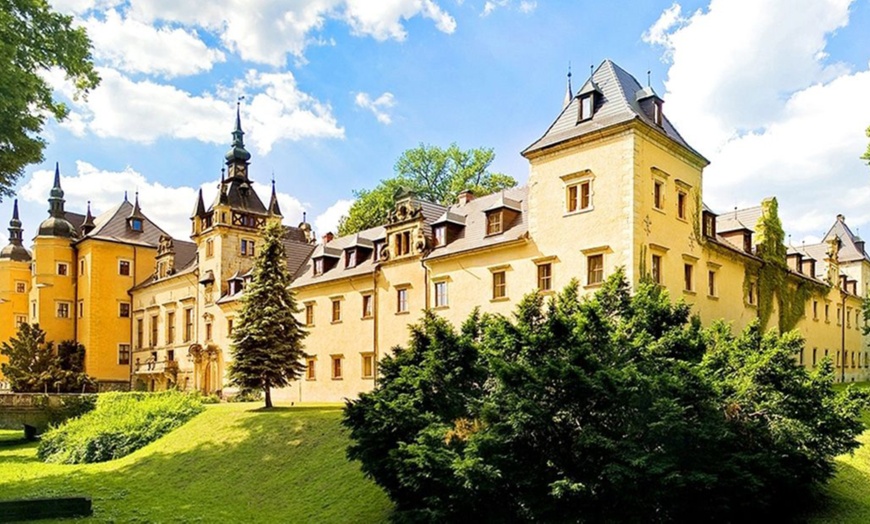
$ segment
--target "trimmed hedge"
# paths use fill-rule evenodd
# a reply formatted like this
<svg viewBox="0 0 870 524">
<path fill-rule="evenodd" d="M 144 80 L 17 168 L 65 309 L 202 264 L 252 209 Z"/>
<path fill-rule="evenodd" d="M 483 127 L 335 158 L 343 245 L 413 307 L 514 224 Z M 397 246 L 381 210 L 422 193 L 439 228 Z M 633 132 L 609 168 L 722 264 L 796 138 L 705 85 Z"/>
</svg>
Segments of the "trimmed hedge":
<svg viewBox="0 0 870 524">
<path fill-rule="evenodd" d="M 43 435 L 38 450 L 38 457 L 45 462 L 71 464 L 103 462 L 123 457 L 152 442 L 185 423 L 204 409 L 200 397 L 173 391 L 156 393 L 107 393 L 99 395 L 95 410 L 50 430 Z"/>
</svg>

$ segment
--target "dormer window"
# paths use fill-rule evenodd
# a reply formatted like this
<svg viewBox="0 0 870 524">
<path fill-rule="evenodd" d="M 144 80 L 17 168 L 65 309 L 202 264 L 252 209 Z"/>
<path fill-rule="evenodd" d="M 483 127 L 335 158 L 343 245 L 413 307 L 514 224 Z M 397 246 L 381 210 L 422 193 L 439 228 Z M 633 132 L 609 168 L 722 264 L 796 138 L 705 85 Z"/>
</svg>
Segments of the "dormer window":
<svg viewBox="0 0 870 524">
<path fill-rule="evenodd" d="M 400 233 L 396 233 L 393 235 L 395 244 L 395 256 L 399 256 L 408 255 L 410 252 L 411 240 L 410 231 L 405 231 Z"/>
<path fill-rule="evenodd" d="M 132 231 L 136 231 L 141 232 L 143 229 L 143 224 L 142 220 L 137 218 L 133 218 L 130 222 Z"/>
<path fill-rule="evenodd" d="M 315 276 L 323 274 L 323 260 L 322 258 L 318 258 L 314 260 L 313 267 L 313 271 Z"/>
<path fill-rule="evenodd" d="M 436 247 L 446 245 L 446 226 L 438 226 L 434 228 L 434 242 Z"/>
<path fill-rule="evenodd" d="M 349 249 L 346 253 L 346 267 L 349 268 L 355 267 L 357 264 L 357 249 Z"/>
<path fill-rule="evenodd" d="M 579 105 L 579 114 L 578 121 L 582 121 L 587 120 L 592 118 L 593 112 L 593 94 L 591 93 L 580 98 Z"/>
<path fill-rule="evenodd" d="M 657 98 L 654 102 L 654 120 L 655 124 L 659 126 L 663 126 L 663 120 L 662 101 Z"/>
<path fill-rule="evenodd" d="M 487 214 L 486 231 L 486 235 L 493 235 L 497 234 L 502 233 L 503 229 L 502 210 L 497 210 Z"/>
<path fill-rule="evenodd" d="M 708 238 L 714 238 L 716 235 L 716 217 L 711 213 L 705 212 L 703 215 L 703 222 L 704 236 Z"/>
</svg>

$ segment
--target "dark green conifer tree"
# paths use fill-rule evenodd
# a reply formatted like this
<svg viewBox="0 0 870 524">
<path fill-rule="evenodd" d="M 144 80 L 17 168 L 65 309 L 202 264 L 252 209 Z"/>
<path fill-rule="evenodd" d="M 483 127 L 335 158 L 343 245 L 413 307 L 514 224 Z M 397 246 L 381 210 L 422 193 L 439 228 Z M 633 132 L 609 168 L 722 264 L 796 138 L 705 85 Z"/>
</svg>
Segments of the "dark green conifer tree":
<svg viewBox="0 0 870 524">
<path fill-rule="evenodd" d="M 294 314 L 299 312 L 294 293 L 290 288 L 292 277 L 289 272 L 283 243 L 284 229 L 279 223 L 271 223 L 264 228 L 262 244 L 254 262 L 252 280 L 246 289 L 242 299 L 242 307 L 237 317 L 238 325 L 232 333 L 232 362 L 229 368 L 230 383 L 244 390 L 263 390 L 266 408 L 272 407 L 271 389 L 284 387 L 301 375 L 305 368 L 303 362 L 303 339 L 307 334 Z"/>
</svg>

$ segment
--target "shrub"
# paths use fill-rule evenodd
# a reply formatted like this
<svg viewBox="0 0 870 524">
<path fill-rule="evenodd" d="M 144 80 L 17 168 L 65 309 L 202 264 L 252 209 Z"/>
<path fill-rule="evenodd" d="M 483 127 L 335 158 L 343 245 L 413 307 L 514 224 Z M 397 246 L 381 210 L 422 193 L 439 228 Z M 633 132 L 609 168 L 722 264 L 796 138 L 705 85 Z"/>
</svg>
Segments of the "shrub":
<svg viewBox="0 0 870 524">
<path fill-rule="evenodd" d="M 228 397 L 227 401 L 233 403 L 255 402 L 259 402 L 263 400 L 263 392 L 260 390 L 242 390 L 236 394 Z"/>
<path fill-rule="evenodd" d="M 38 457 L 46 462 L 72 464 L 101 462 L 120 458 L 154 441 L 183 424 L 204 409 L 201 400 L 194 396 L 172 391 L 157 393 L 107 393 L 99 395 L 95 409 L 78 418 L 70 420 L 44 434 L 38 449 Z"/>
<path fill-rule="evenodd" d="M 576 282 L 546 304 L 538 293 L 524 298 L 512 319 L 497 315 L 472 315 L 459 333 L 444 320 L 428 312 L 412 332 L 409 349 L 398 348 L 381 362 L 381 378 L 374 390 L 347 404 L 344 423 L 352 432 L 348 456 L 361 462 L 362 470 L 382 486 L 396 505 L 396 520 L 423 522 L 461 521 L 469 515 L 490 522 L 707 521 L 748 521 L 761 515 L 781 517 L 817 485 L 833 476 L 834 456 L 854 450 L 863 427 L 859 417 L 868 396 L 853 390 L 833 391 L 833 371 L 828 361 L 812 373 L 797 365 L 795 355 L 804 342 L 795 334 L 762 333 L 757 320 L 736 336 L 721 322 L 705 330 L 684 303 L 673 305 L 662 288 L 643 282 L 632 297 L 622 274 L 616 274 L 592 298 L 580 300 Z"/>
</svg>

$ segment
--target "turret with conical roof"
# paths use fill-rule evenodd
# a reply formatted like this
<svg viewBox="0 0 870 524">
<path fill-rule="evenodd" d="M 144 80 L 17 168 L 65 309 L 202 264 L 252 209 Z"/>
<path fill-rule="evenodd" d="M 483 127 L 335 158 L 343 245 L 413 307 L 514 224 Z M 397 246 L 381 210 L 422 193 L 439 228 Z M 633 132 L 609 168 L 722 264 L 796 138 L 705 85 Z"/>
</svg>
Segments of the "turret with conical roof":
<svg viewBox="0 0 870 524">
<path fill-rule="evenodd" d="M 233 141 L 230 149 L 225 156 L 228 169 L 229 178 L 241 178 L 247 180 L 247 166 L 250 159 L 251 155 L 245 148 L 243 139 L 244 133 L 241 126 L 240 115 L 240 106 L 237 101 L 237 109 L 234 129 L 232 132 Z"/>
<path fill-rule="evenodd" d="M 69 238 L 75 237 L 76 233 L 74 226 L 65 218 L 64 201 L 64 193 L 61 187 L 60 180 L 59 164 L 56 163 L 55 173 L 53 186 L 50 193 L 49 204 L 49 218 L 43 221 L 40 225 L 38 231 L 38 236 L 51 236 Z"/>
<path fill-rule="evenodd" d="M 567 107 L 573 99 L 574 95 L 573 93 L 571 79 L 572 75 L 570 67 L 570 63 L 569 65 L 567 76 L 567 87 L 565 97 L 563 103 L 563 108 Z"/>
<path fill-rule="evenodd" d="M 276 216 L 282 216 L 277 197 L 274 178 L 273 177 L 272 182 L 271 195 L 269 209 L 269 213 Z"/>
<path fill-rule="evenodd" d="M 86 235 L 95 228 L 94 218 L 91 211 L 91 201 L 87 201 L 87 211 L 84 222 L 82 224 L 81 228 L 83 236 Z"/>
<path fill-rule="evenodd" d="M 130 214 L 127 218 L 127 223 L 129 230 L 137 232 L 142 232 L 144 227 L 145 218 L 141 211 L 138 196 L 138 190 L 135 194 L 134 204 Z"/>
<path fill-rule="evenodd" d="M 22 224 L 19 218 L 18 203 L 16 198 L 13 207 L 13 213 L 12 218 L 9 223 L 9 244 L 0 251 L 0 260 L 4 259 L 9 260 L 25 262 L 30 261 L 32 257 L 30 251 L 23 246 L 22 231 Z"/>
</svg>

